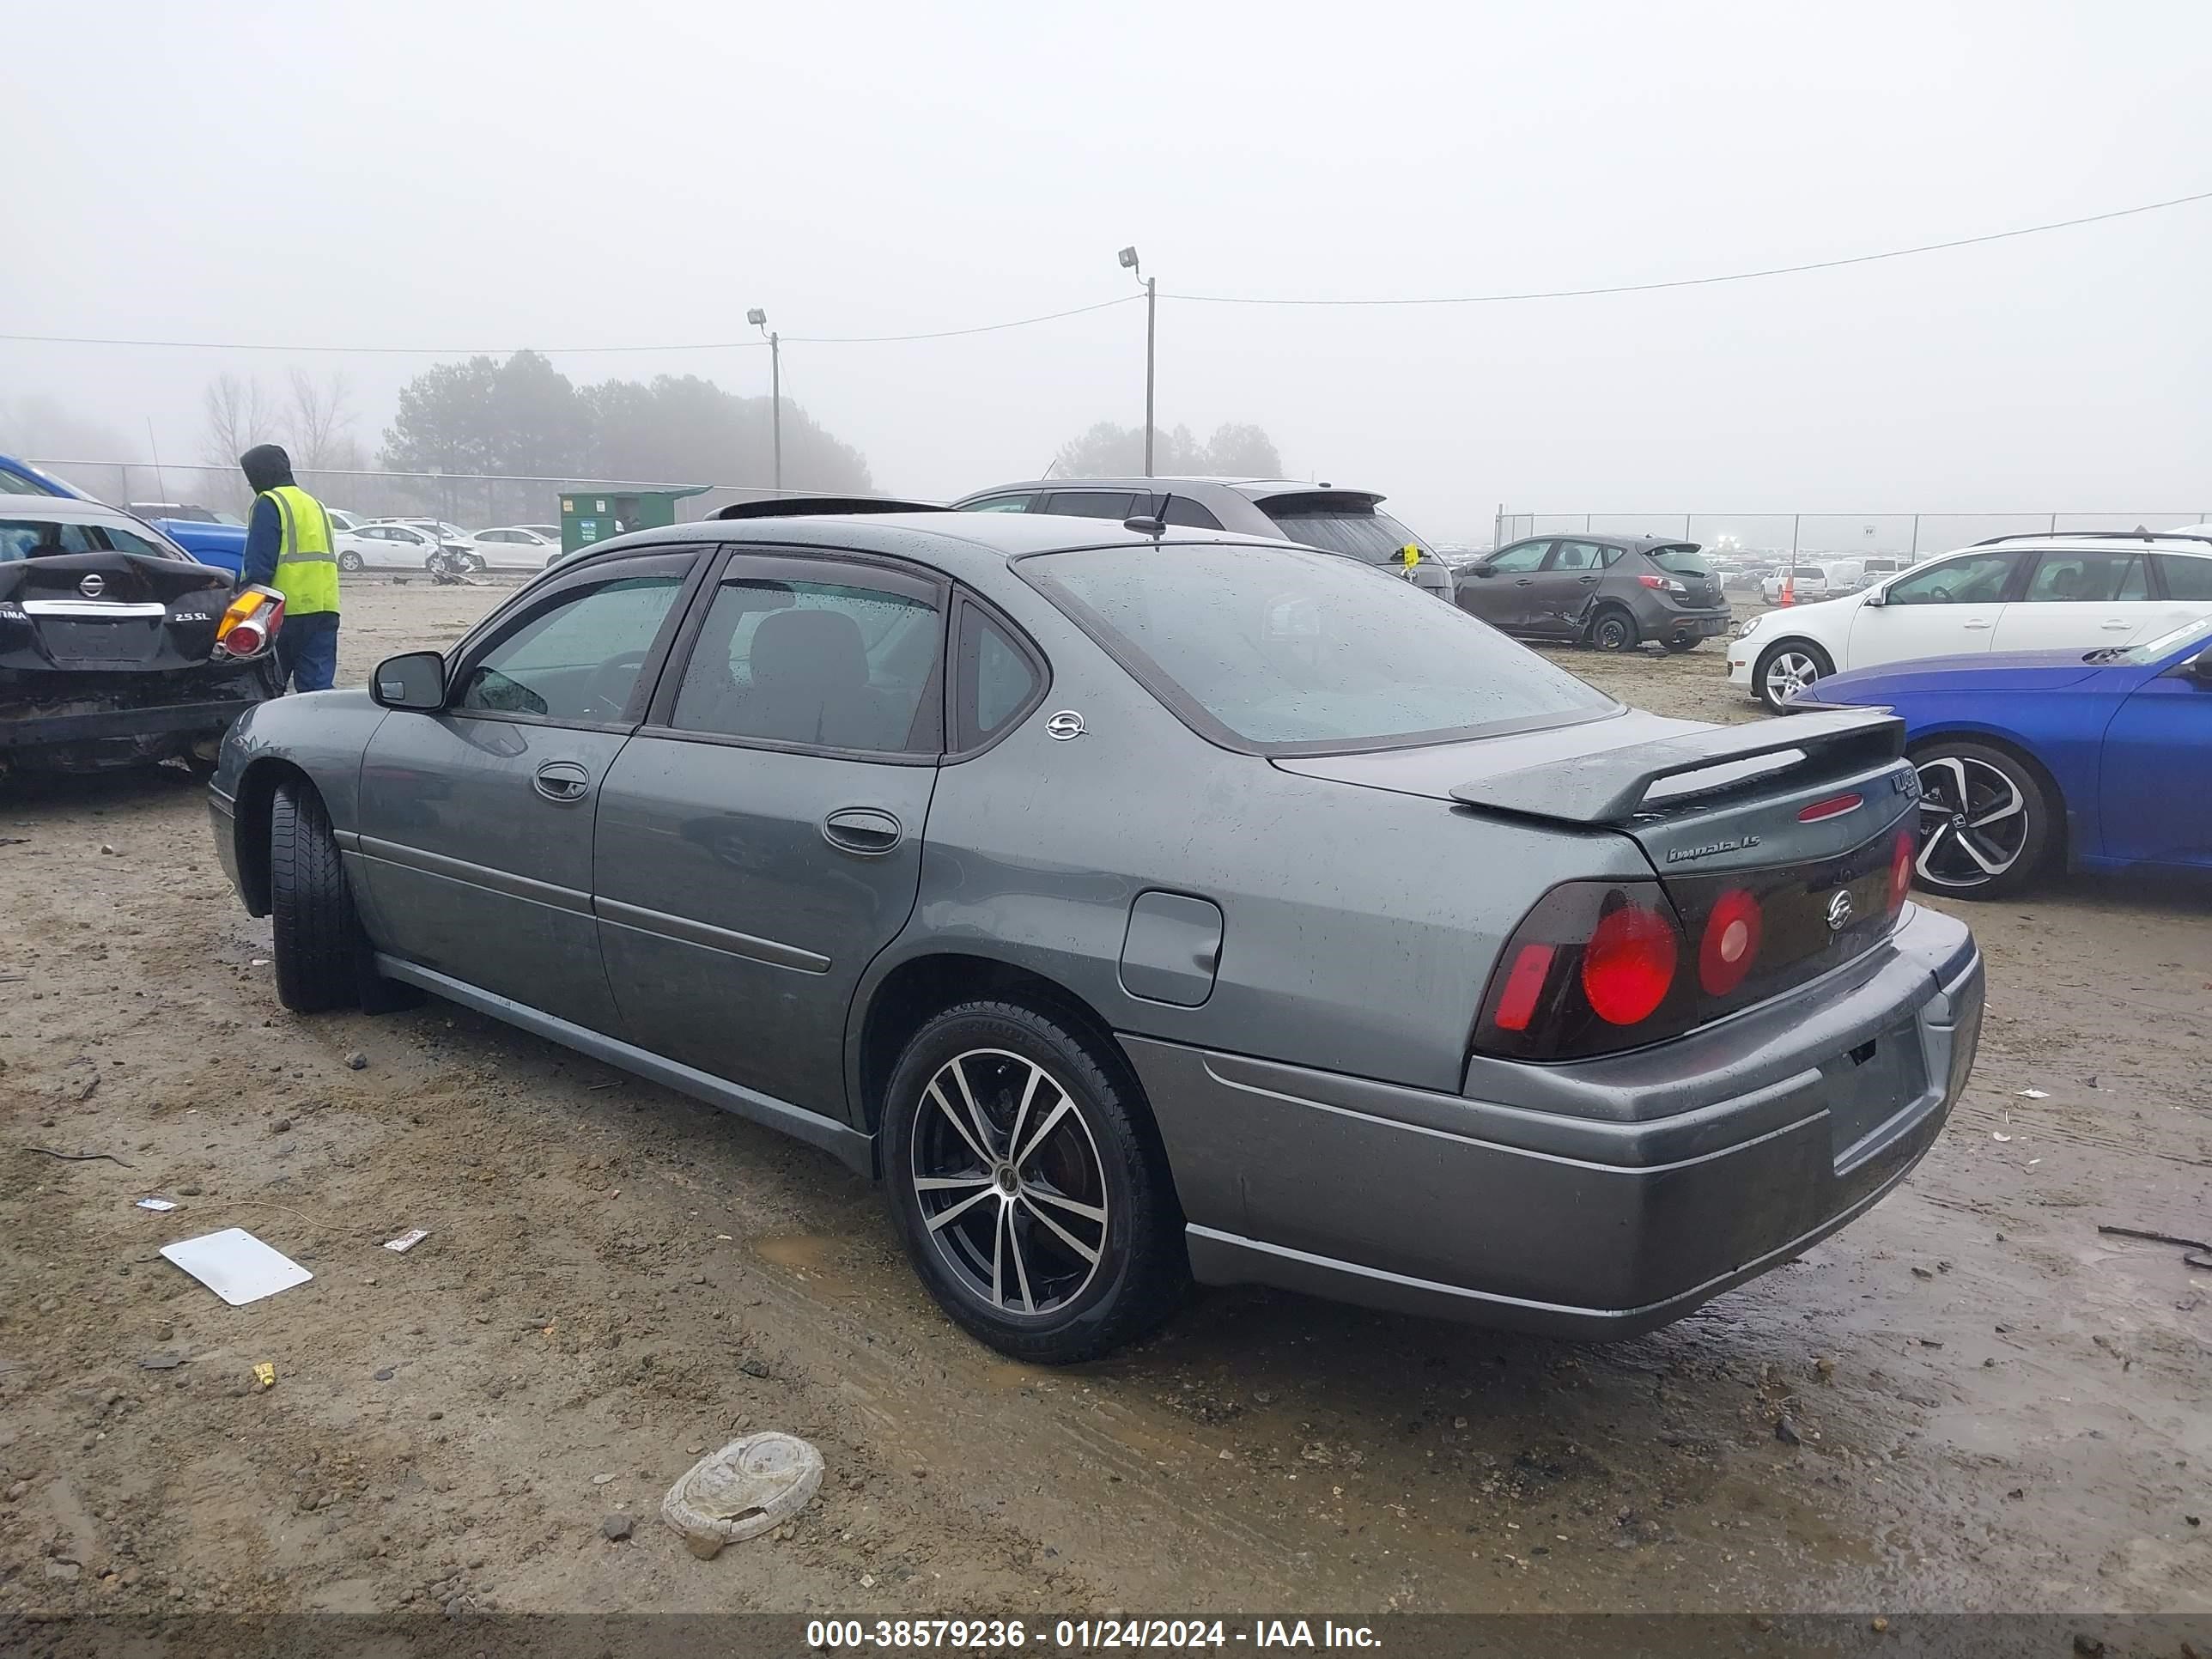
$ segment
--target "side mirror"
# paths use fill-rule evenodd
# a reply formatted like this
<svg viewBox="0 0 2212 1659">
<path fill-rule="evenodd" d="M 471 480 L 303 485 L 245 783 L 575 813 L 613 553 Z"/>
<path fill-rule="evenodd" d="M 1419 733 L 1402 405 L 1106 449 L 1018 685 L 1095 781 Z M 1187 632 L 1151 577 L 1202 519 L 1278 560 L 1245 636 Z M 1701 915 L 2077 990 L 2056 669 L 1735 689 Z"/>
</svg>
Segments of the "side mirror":
<svg viewBox="0 0 2212 1659">
<path fill-rule="evenodd" d="M 1868 607 L 1879 608 L 1884 606 L 1887 603 L 1883 589 L 1879 586 L 1870 586 L 1866 589 L 1863 603 Z"/>
<path fill-rule="evenodd" d="M 2185 672 L 2187 677 L 2199 684 L 2212 685 L 2212 646 L 2209 646 L 2185 665 Z"/>
<path fill-rule="evenodd" d="M 1497 568 L 1492 565 L 1486 563 L 1472 566 L 1472 574 L 1479 579 L 1492 579 L 1498 574 Z"/>
<path fill-rule="evenodd" d="M 430 712 L 443 708 L 446 699 L 446 666 L 444 658 L 436 652 L 416 652 L 389 658 L 379 664 L 371 679 L 371 694 L 374 702 L 389 709 Z"/>
</svg>

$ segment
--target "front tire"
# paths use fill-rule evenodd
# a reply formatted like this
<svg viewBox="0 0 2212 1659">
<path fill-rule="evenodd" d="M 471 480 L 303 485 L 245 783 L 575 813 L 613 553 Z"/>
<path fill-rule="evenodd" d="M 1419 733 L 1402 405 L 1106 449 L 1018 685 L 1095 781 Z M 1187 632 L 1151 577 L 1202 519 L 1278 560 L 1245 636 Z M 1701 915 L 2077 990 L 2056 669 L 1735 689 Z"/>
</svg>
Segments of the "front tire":
<svg viewBox="0 0 2212 1659">
<path fill-rule="evenodd" d="M 884 1121 L 884 1164 L 890 1201 L 911 1261 L 933 1297 L 956 1323 L 997 1351 L 1028 1363 L 1063 1365 L 1093 1359 L 1151 1331 L 1172 1314 L 1188 1286 L 1188 1263 L 1171 1177 L 1140 1093 L 1123 1066 L 1055 1018 L 1016 1003 L 981 1000 L 957 1006 L 932 1018 L 908 1044 L 889 1083 Z"/>
<path fill-rule="evenodd" d="M 368 957 L 368 944 L 353 903 L 326 810 L 314 787 L 296 777 L 278 785 L 271 805 L 270 857 L 275 973 L 279 1000 L 292 1012 L 311 1013 L 351 1006 L 359 1000 L 362 971 Z"/>
<path fill-rule="evenodd" d="M 1788 696 L 1834 672 L 1833 662 L 1821 647 L 1800 639 L 1778 641 L 1761 653 L 1753 672 L 1753 685 L 1759 699 L 1771 713 L 1785 713 Z"/>
<path fill-rule="evenodd" d="M 350 551 L 343 551 L 337 556 L 337 567 L 341 574 L 351 574 L 362 572 L 364 568 L 364 561 L 360 554 Z"/>
<path fill-rule="evenodd" d="M 2054 849 L 2058 805 L 2053 793 L 2038 771 L 2007 750 L 1961 739 L 1937 740 L 1911 753 L 1921 781 L 1920 845 L 1913 880 L 1923 890 L 1960 898 L 2001 898 L 2018 893 L 2033 883 Z"/>
</svg>

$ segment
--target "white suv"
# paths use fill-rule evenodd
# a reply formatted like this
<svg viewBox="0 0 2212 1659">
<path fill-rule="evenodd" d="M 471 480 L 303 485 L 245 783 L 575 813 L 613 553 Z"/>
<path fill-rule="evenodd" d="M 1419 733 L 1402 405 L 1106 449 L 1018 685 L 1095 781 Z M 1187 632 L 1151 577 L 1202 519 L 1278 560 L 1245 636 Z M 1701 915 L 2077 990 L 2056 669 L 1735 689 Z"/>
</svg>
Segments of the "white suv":
<svg viewBox="0 0 2212 1659">
<path fill-rule="evenodd" d="M 1744 622 L 1729 648 L 1729 681 L 1778 713 L 1791 692 L 1832 672 L 1904 659 L 2003 652 L 2070 651 L 2130 644 L 2212 615 L 2212 535 L 2097 532 L 1999 538 L 1926 561 L 1847 596 L 1765 613 Z"/>
</svg>

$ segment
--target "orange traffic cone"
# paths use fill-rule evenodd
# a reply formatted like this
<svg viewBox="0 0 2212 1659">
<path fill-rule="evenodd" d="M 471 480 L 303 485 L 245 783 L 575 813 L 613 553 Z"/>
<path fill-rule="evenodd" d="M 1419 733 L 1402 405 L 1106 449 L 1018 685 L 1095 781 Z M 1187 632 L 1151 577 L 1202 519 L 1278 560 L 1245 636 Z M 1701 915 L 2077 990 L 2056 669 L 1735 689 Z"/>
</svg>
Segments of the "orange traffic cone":
<svg viewBox="0 0 2212 1659">
<path fill-rule="evenodd" d="M 1787 607 L 1794 605 L 1794 570 L 1786 575 L 1778 599 L 1778 607 Z"/>
</svg>

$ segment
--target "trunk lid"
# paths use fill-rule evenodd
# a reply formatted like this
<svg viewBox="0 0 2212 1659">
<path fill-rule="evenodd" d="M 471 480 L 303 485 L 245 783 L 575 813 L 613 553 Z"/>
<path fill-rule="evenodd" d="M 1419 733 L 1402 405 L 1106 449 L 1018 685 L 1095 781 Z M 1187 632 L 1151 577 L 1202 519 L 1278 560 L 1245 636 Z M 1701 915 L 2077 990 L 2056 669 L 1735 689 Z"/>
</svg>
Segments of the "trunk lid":
<svg viewBox="0 0 2212 1659">
<path fill-rule="evenodd" d="M 56 670 L 170 671 L 208 662 L 215 648 L 216 628 L 232 592 L 232 579 L 220 569 L 176 559 L 112 550 L 28 557 L 0 564 L 0 669 L 28 672 Z"/>
<path fill-rule="evenodd" d="M 1896 922 L 1899 838 L 1912 836 L 1920 792 L 1917 773 L 1902 757 L 1904 723 L 1882 711 L 1851 708 L 1723 727 L 1662 719 L 1638 712 L 1556 731 L 1385 753 L 1278 761 L 1277 765 L 1312 776 L 1431 796 L 1466 810 L 1571 829 L 1626 835 L 1644 852 L 1680 919 L 1692 952 L 1723 899 L 1741 892 L 1756 899 L 1765 935 L 1757 970 L 1724 1000 L 1732 1010 L 1815 976 L 1872 947 Z"/>
</svg>

